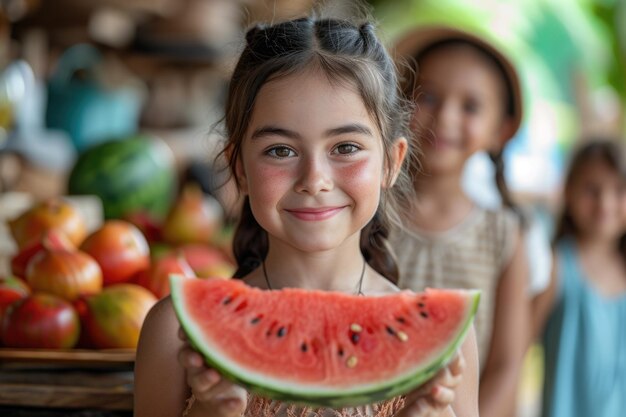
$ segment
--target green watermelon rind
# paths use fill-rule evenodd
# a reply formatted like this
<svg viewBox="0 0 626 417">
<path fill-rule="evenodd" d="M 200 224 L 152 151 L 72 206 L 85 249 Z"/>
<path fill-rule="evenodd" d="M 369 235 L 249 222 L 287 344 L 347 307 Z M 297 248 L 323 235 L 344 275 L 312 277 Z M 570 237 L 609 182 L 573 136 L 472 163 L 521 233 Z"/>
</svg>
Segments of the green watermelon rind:
<svg viewBox="0 0 626 417">
<path fill-rule="evenodd" d="M 427 382 L 452 359 L 464 340 L 467 333 L 470 329 L 480 301 L 480 291 L 468 290 L 472 301 L 467 310 L 465 319 L 457 336 L 438 356 L 410 375 L 393 380 L 387 380 L 379 384 L 350 390 L 339 390 L 333 387 L 325 392 L 308 387 L 298 388 L 291 382 L 282 386 L 271 387 L 244 373 L 234 370 L 230 360 L 216 358 L 217 355 L 200 342 L 202 338 L 200 331 L 193 328 L 193 324 L 187 320 L 181 293 L 181 285 L 184 281 L 183 277 L 172 275 L 170 279 L 171 296 L 176 314 L 181 325 L 187 336 L 191 346 L 202 354 L 208 366 L 218 371 L 221 375 L 259 395 L 276 400 L 308 406 L 336 408 L 351 407 L 379 402 L 401 395 L 405 394 Z"/>
</svg>

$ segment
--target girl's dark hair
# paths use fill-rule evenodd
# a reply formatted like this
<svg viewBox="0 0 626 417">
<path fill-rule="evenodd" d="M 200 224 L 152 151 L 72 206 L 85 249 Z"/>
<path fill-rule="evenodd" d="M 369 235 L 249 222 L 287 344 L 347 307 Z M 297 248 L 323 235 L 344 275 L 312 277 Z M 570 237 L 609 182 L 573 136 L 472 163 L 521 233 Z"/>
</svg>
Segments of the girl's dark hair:
<svg viewBox="0 0 626 417">
<path fill-rule="evenodd" d="M 505 106 L 505 114 L 510 117 L 514 117 L 515 111 L 514 89 L 503 65 L 491 52 L 480 45 L 463 38 L 448 38 L 429 45 L 423 49 L 414 57 L 413 62 L 417 65 L 433 52 L 460 46 L 470 48 L 488 63 L 497 70 L 501 77 L 505 87 L 505 95 L 503 98 Z M 494 165 L 495 171 L 495 182 L 504 206 L 510 208 L 519 216 L 522 226 L 526 226 L 526 222 L 523 214 L 520 208 L 515 204 L 513 200 L 505 179 L 505 169 L 503 155 L 503 148 L 489 152 L 489 156 Z M 403 88 L 403 92 L 407 97 L 411 97 L 415 94 L 418 84 L 419 71 L 414 67 L 414 71 L 410 71 Z"/>
<path fill-rule="evenodd" d="M 592 140 L 578 148 L 573 155 L 565 178 L 564 189 L 567 191 L 578 178 L 583 167 L 593 161 L 601 161 L 616 172 L 626 182 L 626 161 L 623 147 L 618 140 L 604 139 L 605 138 Z M 573 236 L 577 233 L 577 229 L 572 217 L 568 206 L 565 202 L 561 215 L 558 221 L 554 238 L 553 244 L 555 244 L 561 239 L 568 236 Z M 626 255 L 626 233 L 620 237 L 619 246 L 622 253 Z"/>
<path fill-rule="evenodd" d="M 229 87 L 224 120 L 228 140 L 223 152 L 228 158 L 228 164 L 235 181 L 239 185 L 235 167 L 240 156 L 242 144 L 248 127 L 257 95 L 264 84 L 275 79 L 307 71 L 321 71 L 334 84 L 356 86 L 366 108 L 379 129 L 383 142 L 386 168 L 391 166 L 392 156 L 390 152 L 391 145 L 400 137 L 410 138 L 409 122 L 411 113 L 410 103 L 401 94 L 393 61 L 375 34 L 374 26 L 367 22 L 356 25 L 348 21 L 332 19 L 318 19 L 307 17 L 267 26 L 255 26 L 246 33 L 246 45 L 235 68 Z M 399 223 L 399 211 L 409 210 L 413 189 L 406 165 L 414 158 L 410 151 L 394 186 L 383 190 L 377 213 L 361 232 L 361 250 L 368 263 L 378 272 L 393 282 L 397 282 L 398 274 L 395 259 L 387 244 L 387 238 L 392 224 Z M 247 195 L 244 199 L 240 220 L 234 236 L 233 248 L 238 267 L 235 277 L 243 277 L 261 264 L 269 249 L 267 232 L 255 221 Z"/>
</svg>

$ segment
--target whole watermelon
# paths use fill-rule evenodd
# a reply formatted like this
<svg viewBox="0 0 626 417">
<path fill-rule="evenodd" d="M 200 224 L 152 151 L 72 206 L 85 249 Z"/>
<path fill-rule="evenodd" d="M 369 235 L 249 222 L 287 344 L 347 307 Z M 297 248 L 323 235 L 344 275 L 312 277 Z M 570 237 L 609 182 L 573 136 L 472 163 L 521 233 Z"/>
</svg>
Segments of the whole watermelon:
<svg viewBox="0 0 626 417">
<path fill-rule="evenodd" d="M 88 149 L 80 155 L 69 176 L 68 193 L 73 195 L 90 194 L 99 196 L 102 200 L 106 219 L 120 218 L 138 212 L 143 212 L 151 215 L 158 219 L 164 218 L 174 198 L 177 181 L 173 154 L 167 145 L 159 139 L 152 137 L 137 136 L 135 137 L 102 143 Z"/>
</svg>

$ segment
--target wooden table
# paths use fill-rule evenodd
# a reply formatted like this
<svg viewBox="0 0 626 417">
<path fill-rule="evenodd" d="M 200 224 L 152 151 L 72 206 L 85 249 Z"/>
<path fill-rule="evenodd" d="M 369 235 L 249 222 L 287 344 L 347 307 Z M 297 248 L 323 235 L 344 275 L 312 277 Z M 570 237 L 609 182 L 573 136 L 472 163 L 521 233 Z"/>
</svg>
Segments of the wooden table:
<svg viewBox="0 0 626 417">
<path fill-rule="evenodd" d="M 135 352 L 130 350 L 26 350 L 0 348 L 0 406 L 14 408 L 13 413 L 5 413 L 0 409 L 0 415 L 13 415 L 22 407 L 26 413 L 29 406 L 44 409 L 108 410 L 124 412 L 131 412 L 133 403 L 133 368 Z"/>
</svg>

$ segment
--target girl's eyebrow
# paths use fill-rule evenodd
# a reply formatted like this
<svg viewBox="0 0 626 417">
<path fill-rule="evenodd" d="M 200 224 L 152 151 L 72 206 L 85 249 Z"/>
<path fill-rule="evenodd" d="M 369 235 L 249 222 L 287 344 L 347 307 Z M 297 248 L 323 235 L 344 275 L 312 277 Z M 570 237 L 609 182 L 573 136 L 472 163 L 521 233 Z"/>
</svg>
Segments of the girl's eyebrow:
<svg viewBox="0 0 626 417">
<path fill-rule="evenodd" d="M 344 134 L 355 133 L 362 134 L 368 136 L 374 136 L 371 130 L 366 126 L 362 124 L 355 123 L 350 124 L 330 129 L 325 132 L 326 137 L 343 135 Z"/>
<path fill-rule="evenodd" d="M 267 136 L 282 136 L 291 139 L 302 139 L 302 136 L 297 132 L 275 126 L 269 125 L 267 126 L 263 126 L 255 130 L 251 135 L 251 139 L 258 139 Z M 374 136 L 370 128 L 360 123 L 352 123 L 342 126 L 329 129 L 324 132 L 325 137 L 339 136 L 345 134 L 356 133 L 372 137 Z"/>
<path fill-rule="evenodd" d="M 251 134 L 251 139 L 257 139 L 266 136 L 281 136 L 286 137 L 292 139 L 301 139 L 301 135 L 297 132 L 269 125 L 270 126 L 264 126 L 257 129 Z"/>
</svg>

